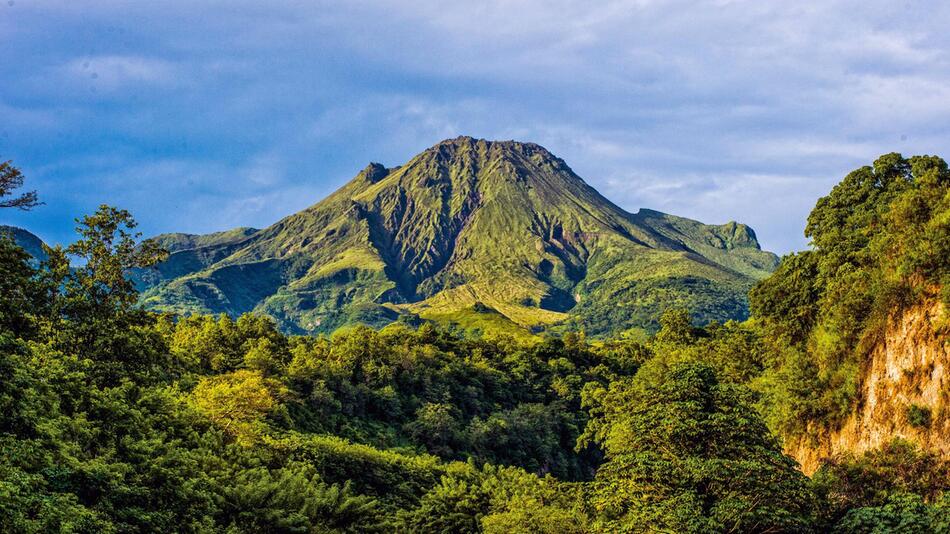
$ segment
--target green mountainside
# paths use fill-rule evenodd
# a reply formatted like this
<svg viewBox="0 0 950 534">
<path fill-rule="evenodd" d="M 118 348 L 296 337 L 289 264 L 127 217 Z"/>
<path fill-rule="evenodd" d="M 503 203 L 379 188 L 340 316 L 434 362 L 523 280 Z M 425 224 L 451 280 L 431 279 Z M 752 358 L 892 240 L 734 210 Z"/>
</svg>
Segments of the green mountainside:
<svg viewBox="0 0 950 534">
<path fill-rule="evenodd" d="M 649 210 L 629 214 L 592 189 L 561 160 L 536 143 L 496 142 L 462 137 L 439 143 L 396 168 L 371 163 L 350 182 L 319 203 L 261 230 L 243 228 L 205 236 L 170 234 L 154 238 L 171 252 L 170 258 L 152 271 L 137 273 L 144 304 L 152 309 L 185 313 L 224 313 L 235 316 L 252 311 L 273 317 L 285 330 L 298 333 L 327 331 L 360 322 L 380 327 L 405 315 L 439 320 L 479 329 L 498 328 L 525 332 L 550 328 L 579 328 L 596 335 L 638 327 L 653 330 L 663 309 L 687 306 L 700 321 L 746 317 L 746 293 L 755 281 L 767 275 L 777 265 L 776 255 L 761 250 L 751 228 L 735 223 L 713 226 Z"/>
</svg>

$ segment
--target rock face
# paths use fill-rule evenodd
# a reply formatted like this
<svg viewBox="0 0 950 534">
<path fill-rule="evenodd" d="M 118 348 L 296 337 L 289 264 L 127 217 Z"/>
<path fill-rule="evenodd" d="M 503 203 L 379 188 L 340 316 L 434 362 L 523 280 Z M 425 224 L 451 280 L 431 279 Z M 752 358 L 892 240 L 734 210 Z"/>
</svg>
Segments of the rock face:
<svg viewBox="0 0 950 534">
<path fill-rule="evenodd" d="M 939 302 L 932 300 L 927 303 L 915 306 L 891 318 L 882 341 L 874 347 L 862 373 L 862 384 L 857 407 L 850 417 L 838 428 L 812 428 L 807 437 L 788 444 L 787 452 L 798 460 L 806 474 L 811 474 L 819 467 L 821 460 L 846 451 L 858 453 L 878 447 L 895 438 L 902 438 L 950 456 L 950 376 L 946 373 L 950 364 L 950 337 L 940 328 L 944 310 Z"/>
</svg>

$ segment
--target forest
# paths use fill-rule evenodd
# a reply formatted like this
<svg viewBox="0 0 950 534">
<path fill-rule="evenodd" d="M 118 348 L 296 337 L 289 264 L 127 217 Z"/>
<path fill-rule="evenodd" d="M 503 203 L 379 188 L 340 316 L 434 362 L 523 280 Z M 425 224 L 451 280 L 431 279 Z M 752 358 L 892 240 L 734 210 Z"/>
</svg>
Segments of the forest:
<svg viewBox="0 0 950 534">
<path fill-rule="evenodd" d="M 76 242 L 47 249 L 48 259 L 39 264 L 10 238 L 0 239 L 0 532 L 259 532 L 580 533 L 623 532 L 950 532 L 950 461 L 900 438 L 867 453 L 836 455 L 809 478 L 783 450 L 783 440 L 808 433 L 812 423 L 834 424 L 852 411 L 866 353 L 894 311 L 925 299 L 950 300 L 950 171 L 942 158 L 887 155 L 849 174 L 815 206 L 806 224 L 811 249 L 784 257 L 776 272 L 751 290 L 749 320 L 697 325 L 687 308 L 665 311 L 655 335 L 593 338 L 581 331 L 525 339 L 489 332 L 469 336 L 433 322 L 393 324 L 379 330 L 359 325 L 320 336 L 286 335 L 265 315 L 178 316 L 145 311 L 128 272 L 149 268 L 168 256 L 156 243 L 140 240 L 132 214 L 108 205 L 78 220 Z M 37 196 L 14 196 L 23 178 L 7 163 L 0 195 L 9 209 L 34 206 Z M 921 425 L 948 417 L 919 408 Z"/>
</svg>

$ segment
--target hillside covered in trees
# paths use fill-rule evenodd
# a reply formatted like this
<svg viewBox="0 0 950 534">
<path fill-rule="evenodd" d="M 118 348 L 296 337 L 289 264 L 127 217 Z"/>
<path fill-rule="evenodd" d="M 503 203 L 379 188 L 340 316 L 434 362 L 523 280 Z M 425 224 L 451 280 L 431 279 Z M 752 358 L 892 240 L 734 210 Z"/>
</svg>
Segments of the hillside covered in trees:
<svg viewBox="0 0 950 534">
<path fill-rule="evenodd" d="M 752 317 L 749 321 L 700 322 L 686 309 L 667 309 L 655 335 L 590 339 L 580 333 L 515 338 L 502 332 L 465 335 L 430 322 L 398 322 L 381 329 L 356 326 L 317 336 L 286 335 L 273 320 L 255 314 L 179 316 L 144 310 L 130 272 L 142 272 L 169 257 L 161 242 L 138 243 L 131 214 L 106 206 L 79 221 L 77 241 L 66 248 L 47 248 L 42 266 L 9 238 L 0 239 L 0 531 L 7 532 L 655 532 L 950 532 L 950 463 L 941 455 L 899 438 L 867 452 L 828 457 L 812 477 L 806 477 L 782 445 L 820 425 L 834 425 L 857 406 L 867 351 L 895 311 L 925 300 L 947 300 L 950 237 L 950 173 L 942 159 L 891 154 L 848 175 L 811 213 L 807 230 L 813 250 L 784 257 L 777 271 L 751 291 Z M 932 412 L 929 425 L 947 416 Z"/>
</svg>

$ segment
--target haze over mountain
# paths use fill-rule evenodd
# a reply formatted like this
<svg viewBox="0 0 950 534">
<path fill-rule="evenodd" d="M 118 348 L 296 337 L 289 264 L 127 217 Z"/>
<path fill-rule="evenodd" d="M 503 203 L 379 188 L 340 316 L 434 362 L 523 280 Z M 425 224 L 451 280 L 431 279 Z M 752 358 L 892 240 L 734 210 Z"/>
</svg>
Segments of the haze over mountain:
<svg viewBox="0 0 950 534">
<path fill-rule="evenodd" d="M 743 318 L 747 313 L 745 294 L 754 281 L 768 274 L 776 266 L 776 255 L 761 250 L 752 229 L 741 224 L 710 225 L 645 209 L 631 215 L 593 190 L 561 160 L 537 144 L 508 141 L 497 142 L 461 137 L 440 142 L 395 169 L 371 163 L 346 185 L 319 203 L 261 230 L 245 228 L 203 236 L 168 234 L 156 237 L 173 254 L 153 272 L 139 273 L 147 307 L 182 313 L 226 313 L 234 316 L 251 310 L 272 316 L 287 330 L 297 332 L 329 331 L 357 321 L 380 326 L 408 313 L 473 328 L 536 329 L 558 325 L 583 328 L 592 335 L 638 327 L 650 329 L 665 308 L 685 305 L 701 320 Z"/>
</svg>

